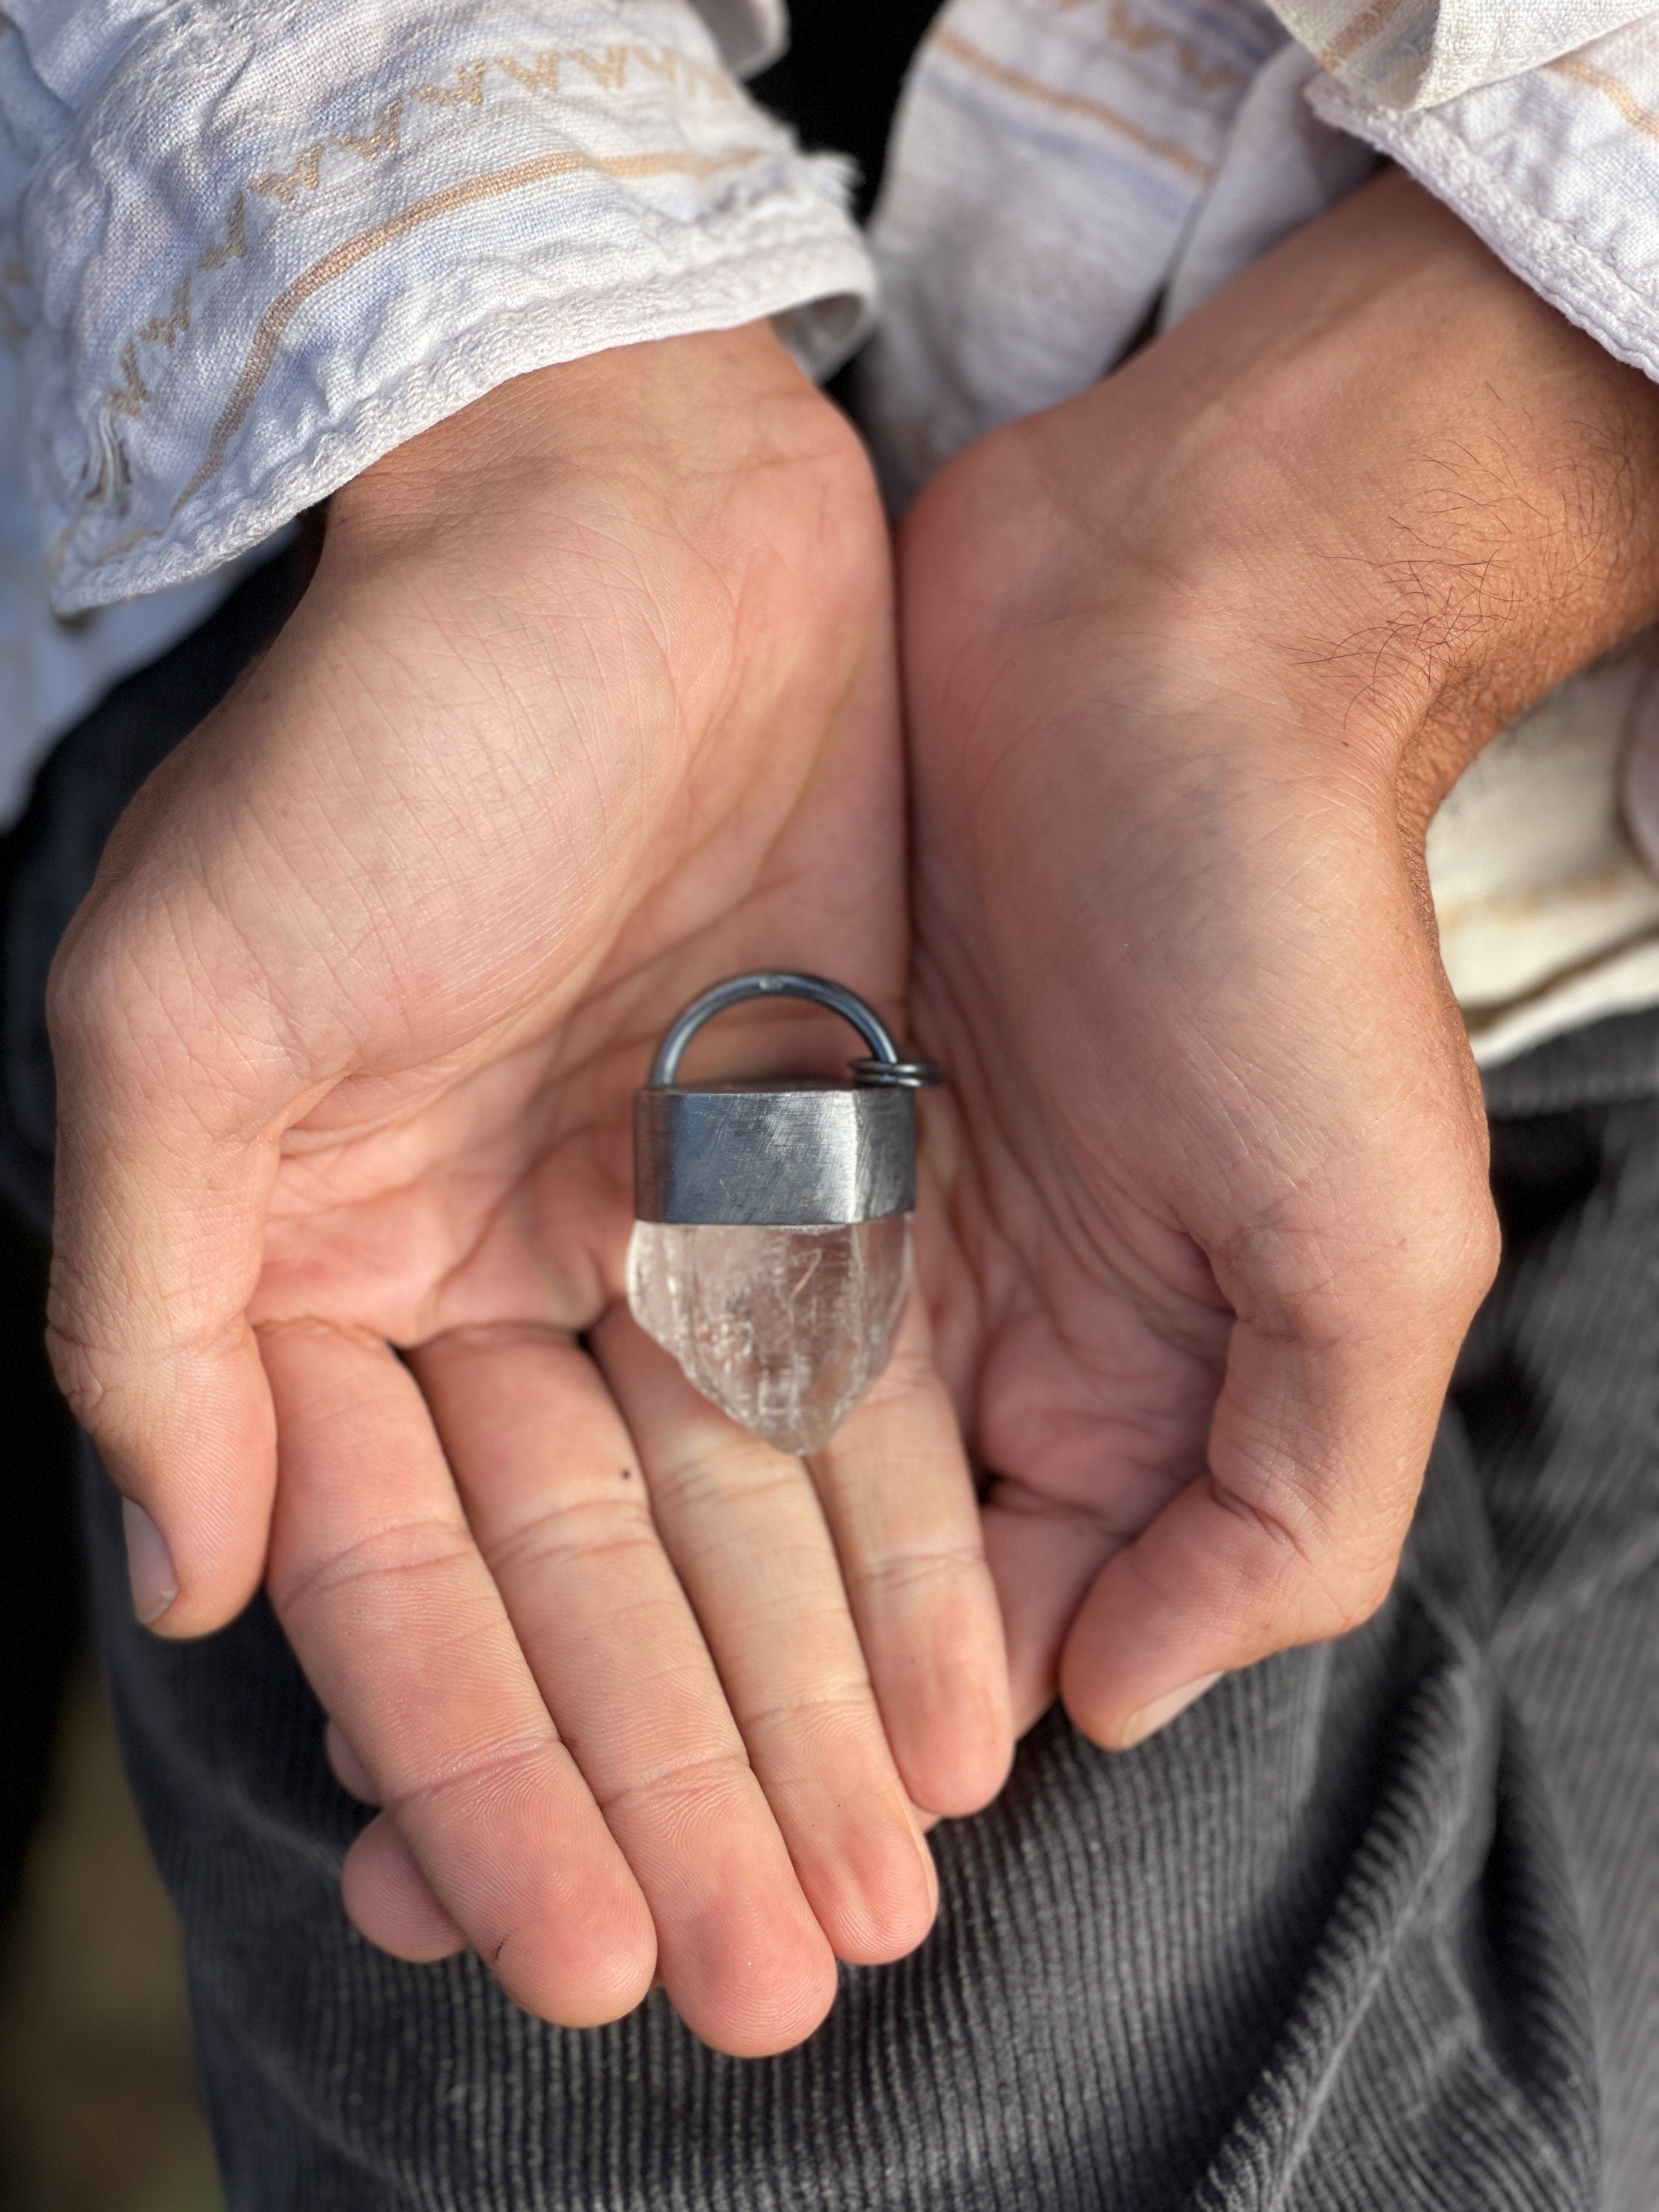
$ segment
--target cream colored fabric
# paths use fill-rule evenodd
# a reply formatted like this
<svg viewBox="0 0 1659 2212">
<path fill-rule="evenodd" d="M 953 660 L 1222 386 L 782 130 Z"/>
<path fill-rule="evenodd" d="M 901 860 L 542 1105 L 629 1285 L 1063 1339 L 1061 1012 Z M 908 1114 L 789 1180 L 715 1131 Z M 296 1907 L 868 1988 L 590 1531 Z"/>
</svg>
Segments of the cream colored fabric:
<svg viewBox="0 0 1659 2212">
<path fill-rule="evenodd" d="M 125 0 L 15 0 L 0 57 L 0 92 L 13 128 L 19 319 L 27 324 L 27 442 L 55 605 L 70 612 L 186 579 L 228 559 L 391 448 L 507 377 L 607 346 L 775 313 L 792 315 L 797 343 L 815 366 L 832 363 L 859 328 L 869 280 L 834 164 L 811 161 L 737 88 L 699 15 L 678 0 L 503 0 L 458 10 L 418 0 L 213 1 L 186 12 Z"/>
<path fill-rule="evenodd" d="M 1431 110 L 1399 112 L 1356 94 L 1328 76 L 1312 82 L 1310 100 L 1321 118 L 1397 160 L 1457 212 L 1522 278 L 1620 358 L 1659 377 L 1659 14 L 1643 20 L 1516 78 L 1470 91 Z"/>
<path fill-rule="evenodd" d="M 1639 18 L 1645 11 L 1623 0 L 1278 0 L 1276 11 L 1293 36 L 1342 84 L 1392 106 L 1431 107 L 1474 88 L 1522 75 Z"/>
<path fill-rule="evenodd" d="M 1430 831 L 1429 859 L 1443 958 L 1480 1059 L 1490 1065 L 1582 1021 L 1659 1001 L 1659 880 L 1632 839 L 1624 809 L 1621 769 L 1632 747 L 1649 739 L 1659 706 L 1659 659 L 1650 639 L 1561 685 L 1480 757 L 1447 799 Z"/>
<path fill-rule="evenodd" d="M 1162 303 L 1184 310 L 1341 196 L 1376 166 L 1365 146 L 1318 120 L 1303 96 L 1317 68 L 1263 8 L 1193 0 L 1061 7 L 1048 0 L 951 0 L 936 22 L 905 92 L 872 237 L 882 283 L 882 319 L 861 366 L 862 396 L 884 482 L 898 507 L 951 455 L 999 424 L 1075 395 L 1103 374 Z"/>
<path fill-rule="evenodd" d="M 738 76 L 752 76 L 778 57 L 787 43 L 787 20 L 784 0 L 696 0 L 696 6 L 719 45 L 725 64 Z"/>
<path fill-rule="evenodd" d="M 829 368 L 858 337 L 872 289 L 867 258 L 846 213 L 843 165 L 804 156 L 733 79 L 776 51 L 784 26 L 778 0 L 8 0 L 0 45 L 0 822 L 16 809 L 38 755 L 109 684 L 197 622 L 228 585 L 229 563 L 384 453 L 512 375 L 615 344 L 774 315 L 811 367 Z"/>
</svg>

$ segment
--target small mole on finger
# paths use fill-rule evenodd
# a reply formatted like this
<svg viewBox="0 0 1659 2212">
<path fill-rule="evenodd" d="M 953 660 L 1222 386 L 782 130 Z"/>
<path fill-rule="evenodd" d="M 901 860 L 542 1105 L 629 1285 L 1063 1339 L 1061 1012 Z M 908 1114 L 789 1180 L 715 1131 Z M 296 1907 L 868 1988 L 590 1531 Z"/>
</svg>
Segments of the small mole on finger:
<svg viewBox="0 0 1659 2212">
<path fill-rule="evenodd" d="M 621 1468 L 621 1478 L 625 1481 L 632 1479 L 632 1471 L 630 1468 L 624 1466 Z"/>
</svg>

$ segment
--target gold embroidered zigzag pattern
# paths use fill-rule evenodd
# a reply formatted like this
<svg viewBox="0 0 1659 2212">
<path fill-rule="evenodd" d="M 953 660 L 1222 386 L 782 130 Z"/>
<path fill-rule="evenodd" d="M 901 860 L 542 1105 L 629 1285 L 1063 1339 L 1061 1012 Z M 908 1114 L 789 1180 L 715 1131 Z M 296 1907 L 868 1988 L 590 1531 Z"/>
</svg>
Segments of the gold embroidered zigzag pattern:
<svg viewBox="0 0 1659 2212">
<path fill-rule="evenodd" d="M 498 66 L 511 79 L 532 92 L 556 94 L 560 87 L 562 54 L 556 51 L 548 51 L 526 62 L 514 57 L 499 57 Z"/>
<path fill-rule="evenodd" d="M 300 152 L 288 173 L 268 172 L 252 179 L 247 188 L 256 195 L 276 198 L 283 206 L 290 204 L 302 190 L 314 190 L 319 179 L 324 145 L 318 143 Z"/>
<path fill-rule="evenodd" d="M 597 52 L 583 48 L 544 50 L 527 61 L 503 55 L 458 64 L 453 83 L 417 85 L 411 96 L 424 106 L 483 106 L 488 95 L 489 72 L 494 69 L 526 90 L 553 94 L 567 88 L 566 68 L 580 69 L 586 79 L 614 94 L 626 90 L 631 71 L 639 68 L 681 91 L 726 98 L 732 87 L 719 70 L 669 48 L 615 45 Z M 323 157 L 330 149 L 353 153 L 368 161 L 399 149 L 404 102 L 395 97 L 381 109 L 370 134 L 342 134 L 301 149 L 287 172 L 268 172 L 252 180 L 248 190 L 286 205 L 319 184 Z"/>
<path fill-rule="evenodd" d="M 629 57 L 628 48 L 612 46 L 598 56 L 581 49 L 574 50 L 569 58 L 605 90 L 614 92 L 623 89 L 626 81 Z"/>
<path fill-rule="evenodd" d="M 423 198 L 335 247 L 289 283 L 267 310 L 212 435 L 204 461 L 173 506 L 173 515 L 218 471 L 235 434 L 275 361 L 284 331 L 301 307 L 322 289 L 374 254 L 430 222 L 465 206 L 489 201 L 556 178 L 586 173 L 632 179 L 675 173 L 701 178 L 754 161 L 759 154 L 753 149 L 722 157 L 702 157 L 678 151 L 607 157 L 564 151 L 538 155 L 500 172 L 465 179 Z"/>
<path fill-rule="evenodd" d="M 187 270 L 176 289 L 170 312 L 165 318 L 153 318 L 142 325 L 138 334 L 141 339 L 160 343 L 170 350 L 179 337 L 190 330 L 189 301 L 194 270 Z"/>
<path fill-rule="evenodd" d="M 244 195 L 239 191 L 233 204 L 228 221 L 225 240 L 208 246 L 198 258 L 197 267 L 204 271 L 216 271 L 233 258 L 242 258 L 246 252 L 245 218 L 246 203 Z"/>
<path fill-rule="evenodd" d="M 464 105 L 477 106 L 483 103 L 484 82 L 489 63 L 480 61 L 458 66 L 454 87 L 446 87 L 428 83 L 416 88 L 414 97 L 423 104 L 438 106 Z"/>
<path fill-rule="evenodd" d="M 501 55 L 458 64 L 452 84 L 422 84 L 410 95 L 425 106 L 481 107 L 488 97 L 491 70 L 532 93 L 558 93 L 568 68 L 580 70 L 584 80 L 613 94 L 626 91 L 631 72 L 638 69 L 683 93 L 720 99 L 734 97 L 734 87 L 720 70 L 671 47 L 621 45 L 600 49 L 548 49 L 526 59 Z M 224 237 L 208 246 L 198 258 L 194 270 L 213 272 L 245 256 L 246 192 L 287 205 L 319 185 L 325 155 L 332 149 L 371 162 L 399 149 L 405 102 L 398 95 L 383 105 L 368 133 L 342 133 L 302 149 L 286 171 L 268 171 L 252 179 L 231 204 Z M 140 371 L 137 342 L 173 346 L 190 328 L 191 270 L 177 287 L 167 314 L 147 319 L 121 355 L 123 382 L 105 395 L 111 410 L 137 418 L 151 396 Z"/>
<path fill-rule="evenodd" d="M 112 410 L 137 418 L 151 395 L 142 376 L 136 343 L 129 342 L 121 356 L 124 383 L 106 394 L 107 404 Z"/>
<path fill-rule="evenodd" d="M 385 153 L 396 151 L 399 146 L 403 107 L 402 100 L 394 98 L 380 112 L 370 134 L 344 134 L 336 137 L 333 143 L 339 150 L 354 153 L 367 161 L 374 161 Z"/>
</svg>

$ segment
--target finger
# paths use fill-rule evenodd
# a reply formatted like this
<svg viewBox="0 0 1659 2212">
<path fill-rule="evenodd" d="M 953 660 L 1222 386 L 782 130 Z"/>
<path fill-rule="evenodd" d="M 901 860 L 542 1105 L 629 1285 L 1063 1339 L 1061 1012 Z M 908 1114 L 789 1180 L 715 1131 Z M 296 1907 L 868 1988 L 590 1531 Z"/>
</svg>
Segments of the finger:
<svg viewBox="0 0 1659 2212">
<path fill-rule="evenodd" d="M 262 1333 L 279 1424 L 281 1468 L 268 1579 L 272 1601 L 313 1686 L 354 1749 L 440 1904 L 519 2004 L 563 2026 L 587 2025 L 621 2016 L 645 1994 L 655 1961 L 647 1905 L 550 1717 L 469 1529 L 416 1382 L 387 1347 L 319 1325 L 287 1324 Z"/>
<path fill-rule="evenodd" d="M 449 1956 L 466 1948 L 466 1937 L 435 1897 L 395 1824 L 384 1819 L 371 1823 L 353 1843 L 342 1870 L 342 1900 L 348 1915 L 362 1934 L 392 1956 L 419 1964 Z M 325 1728 L 325 1745 L 331 1768 L 343 1790 L 366 1804 L 378 1805 L 375 1783 L 331 1718 Z"/>
<path fill-rule="evenodd" d="M 661 1539 L 696 1611 L 744 1744 L 815 1914 L 838 1956 L 855 1963 L 878 1963 L 911 1950 L 931 1926 L 937 1895 L 932 1863 L 889 1748 L 823 1513 L 805 1468 L 735 1425 L 697 1393 L 620 1306 L 606 1316 L 591 1340 L 640 1446 Z"/>
<path fill-rule="evenodd" d="M 331 1769 L 342 1789 L 360 1802 L 378 1808 L 380 1802 L 374 1782 L 333 1719 L 328 1720 L 325 1734 L 325 1750 Z"/>
<path fill-rule="evenodd" d="M 1478 1206 L 1463 1232 L 1416 1251 L 1402 1235 L 1385 1279 L 1356 1269 L 1332 1291 L 1240 1315 L 1231 1338 L 1224 1382 L 1211 1428 L 1208 1472 L 1178 1492 L 1138 1538 L 1108 1561 L 1082 1604 L 1061 1655 L 1060 1688 L 1070 1716 L 1097 1742 L 1120 1747 L 1142 1740 L 1200 1696 L 1221 1674 L 1286 1648 L 1339 1635 L 1370 1617 L 1388 1594 L 1410 1522 L 1455 1352 L 1493 1267 L 1495 1249 Z"/>
<path fill-rule="evenodd" d="M 197 1635 L 233 1619 L 257 1589 L 263 1570 L 276 1467 L 270 1395 L 246 1312 L 259 1270 L 263 1221 L 276 1165 L 276 1124 L 289 1077 L 282 1055 L 236 1020 L 246 954 L 220 946 L 204 921 L 155 922 L 146 910 L 107 912 L 100 921 L 75 927 L 54 965 L 48 1006 L 58 1095 L 58 1169 L 48 1342 L 60 1388 L 131 1507 L 125 1515 L 134 1608 L 141 1621 L 167 1635 Z"/>
<path fill-rule="evenodd" d="M 429 1963 L 467 1949 L 466 1936 L 436 1898 L 396 1822 L 383 1813 L 362 1831 L 348 1852 L 342 1872 L 342 1901 L 349 1920 L 367 1939 L 392 1956 L 413 1963 Z"/>
<path fill-rule="evenodd" d="M 1009 1683 L 1000 1618 L 985 1557 L 979 1512 L 953 1410 L 931 1358 L 921 1302 L 912 1298 L 887 1370 L 810 1466 L 830 1531 L 889 1746 L 913 1803 L 932 1813 L 955 1816 L 976 1811 L 994 1796 L 1006 1778 L 1013 1751 Z"/>
<path fill-rule="evenodd" d="M 981 1516 L 985 1551 L 1000 1604 L 1007 1650 L 1013 1732 L 1021 1736 L 1051 1705 L 1059 1693 L 1060 1658 L 1067 1630 L 1102 1566 L 1122 1542 L 1093 1513 L 1066 1510 L 1013 1480 L 997 1478 Z"/>
<path fill-rule="evenodd" d="M 787 2049 L 813 2030 L 834 1998 L 834 1959 L 806 1902 L 690 1606 L 658 1539 L 635 1444 L 589 1357 L 544 1329 L 500 1328 L 456 1332 L 427 1344 L 412 1358 L 462 1488 L 471 1525 L 546 1701 L 646 1895 L 656 1925 L 660 1978 L 679 2014 L 702 2039 L 738 2056 Z"/>
</svg>

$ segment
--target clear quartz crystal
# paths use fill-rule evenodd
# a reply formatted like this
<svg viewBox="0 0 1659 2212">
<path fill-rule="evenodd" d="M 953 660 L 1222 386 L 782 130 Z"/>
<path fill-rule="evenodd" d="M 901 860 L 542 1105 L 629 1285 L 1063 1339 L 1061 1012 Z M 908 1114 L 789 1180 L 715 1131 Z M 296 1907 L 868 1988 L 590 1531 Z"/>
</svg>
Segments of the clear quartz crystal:
<svg viewBox="0 0 1659 2212">
<path fill-rule="evenodd" d="M 895 1216 L 846 1224 L 799 1226 L 635 1223 L 628 1260 L 629 1305 L 641 1327 L 675 1358 L 692 1384 L 730 1416 L 782 1452 L 799 1455 L 817 1451 L 886 1368 L 910 1279 L 909 1217 Z"/>
</svg>

